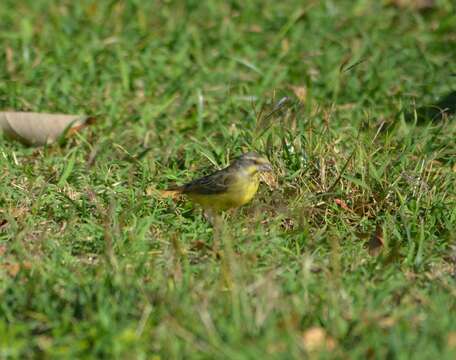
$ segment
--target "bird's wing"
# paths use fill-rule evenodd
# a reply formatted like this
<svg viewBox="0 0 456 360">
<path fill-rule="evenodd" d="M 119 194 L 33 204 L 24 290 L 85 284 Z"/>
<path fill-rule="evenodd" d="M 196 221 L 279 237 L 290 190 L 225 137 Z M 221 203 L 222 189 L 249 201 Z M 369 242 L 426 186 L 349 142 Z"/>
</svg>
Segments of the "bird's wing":
<svg viewBox="0 0 456 360">
<path fill-rule="evenodd" d="M 187 193 L 194 193 L 206 195 L 217 194 L 223 193 L 227 191 L 229 186 L 234 180 L 235 175 L 230 173 L 224 169 L 212 174 L 193 181 L 182 186 L 182 192 Z"/>
</svg>

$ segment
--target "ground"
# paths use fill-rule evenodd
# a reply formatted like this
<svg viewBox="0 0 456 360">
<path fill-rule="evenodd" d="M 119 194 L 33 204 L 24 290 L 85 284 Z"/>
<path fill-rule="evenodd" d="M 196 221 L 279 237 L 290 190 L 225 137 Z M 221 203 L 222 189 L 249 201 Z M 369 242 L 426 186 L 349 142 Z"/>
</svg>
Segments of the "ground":
<svg viewBox="0 0 456 360">
<path fill-rule="evenodd" d="M 346 359 L 453 359 L 456 355 L 456 130 L 454 93 L 456 85 L 456 5 L 452 0 L 416 1 L 333 0 L 319 1 L 97 1 L 3 0 L 0 5 L 0 109 L 93 115 L 97 122 L 61 143 L 34 149 L 0 137 L 0 358 L 237 359 L 341 358 Z M 226 165 L 230 159 L 246 150 L 255 150 L 268 156 L 275 169 L 277 183 L 264 184 L 252 203 L 225 215 L 217 248 L 213 231 L 200 209 L 184 199 L 163 198 L 159 191 Z M 447 107 L 445 115 L 432 110 Z"/>
</svg>

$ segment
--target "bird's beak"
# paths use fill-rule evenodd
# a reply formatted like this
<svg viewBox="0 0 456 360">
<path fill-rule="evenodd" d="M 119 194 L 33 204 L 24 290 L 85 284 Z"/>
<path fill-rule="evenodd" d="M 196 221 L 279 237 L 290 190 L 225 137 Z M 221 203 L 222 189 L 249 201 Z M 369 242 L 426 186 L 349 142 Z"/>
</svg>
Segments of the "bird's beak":
<svg viewBox="0 0 456 360">
<path fill-rule="evenodd" d="M 266 163 L 264 164 L 262 164 L 258 166 L 258 170 L 261 172 L 272 172 L 273 170 L 272 166 L 270 165 L 272 164 Z"/>
</svg>

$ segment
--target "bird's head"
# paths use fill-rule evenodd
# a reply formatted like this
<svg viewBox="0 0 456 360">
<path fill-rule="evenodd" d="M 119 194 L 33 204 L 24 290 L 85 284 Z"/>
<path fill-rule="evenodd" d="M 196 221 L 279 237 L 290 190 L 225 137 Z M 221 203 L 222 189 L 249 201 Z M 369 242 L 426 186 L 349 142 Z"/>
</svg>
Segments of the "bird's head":
<svg viewBox="0 0 456 360">
<path fill-rule="evenodd" d="M 247 172 L 252 175 L 261 172 L 270 172 L 273 170 L 271 165 L 268 159 L 259 155 L 258 153 L 254 152 L 248 152 L 243 154 L 235 160 L 234 165 L 245 170 Z"/>
</svg>

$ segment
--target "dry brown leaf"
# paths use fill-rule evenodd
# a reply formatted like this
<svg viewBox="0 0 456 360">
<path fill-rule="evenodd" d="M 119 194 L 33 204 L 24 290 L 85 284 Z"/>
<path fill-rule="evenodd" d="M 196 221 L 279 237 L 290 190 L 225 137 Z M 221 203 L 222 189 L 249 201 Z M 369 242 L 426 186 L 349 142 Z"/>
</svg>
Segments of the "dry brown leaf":
<svg viewBox="0 0 456 360">
<path fill-rule="evenodd" d="M 37 113 L 26 112 L 0 112 L 0 129 L 9 137 L 19 141 L 27 145 L 37 146 L 42 145 L 49 144 L 56 141 L 59 137 L 67 132 L 69 134 L 73 133 L 93 122 L 94 119 L 86 116 L 58 114 Z"/>
<path fill-rule="evenodd" d="M 368 243 L 368 251 L 371 256 L 378 256 L 381 252 L 382 251 L 384 246 L 383 229 L 381 225 L 377 225 L 376 229 L 374 233 L 371 237 Z"/>
<path fill-rule="evenodd" d="M 308 329 L 303 333 L 302 337 L 302 341 L 304 346 L 308 352 L 313 352 L 319 350 L 328 350 L 330 351 L 334 349 L 336 345 L 336 343 L 334 339 L 328 335 L 324 329 L 316 326 L 317 327 L 312 327 Z"/>
</svg>

